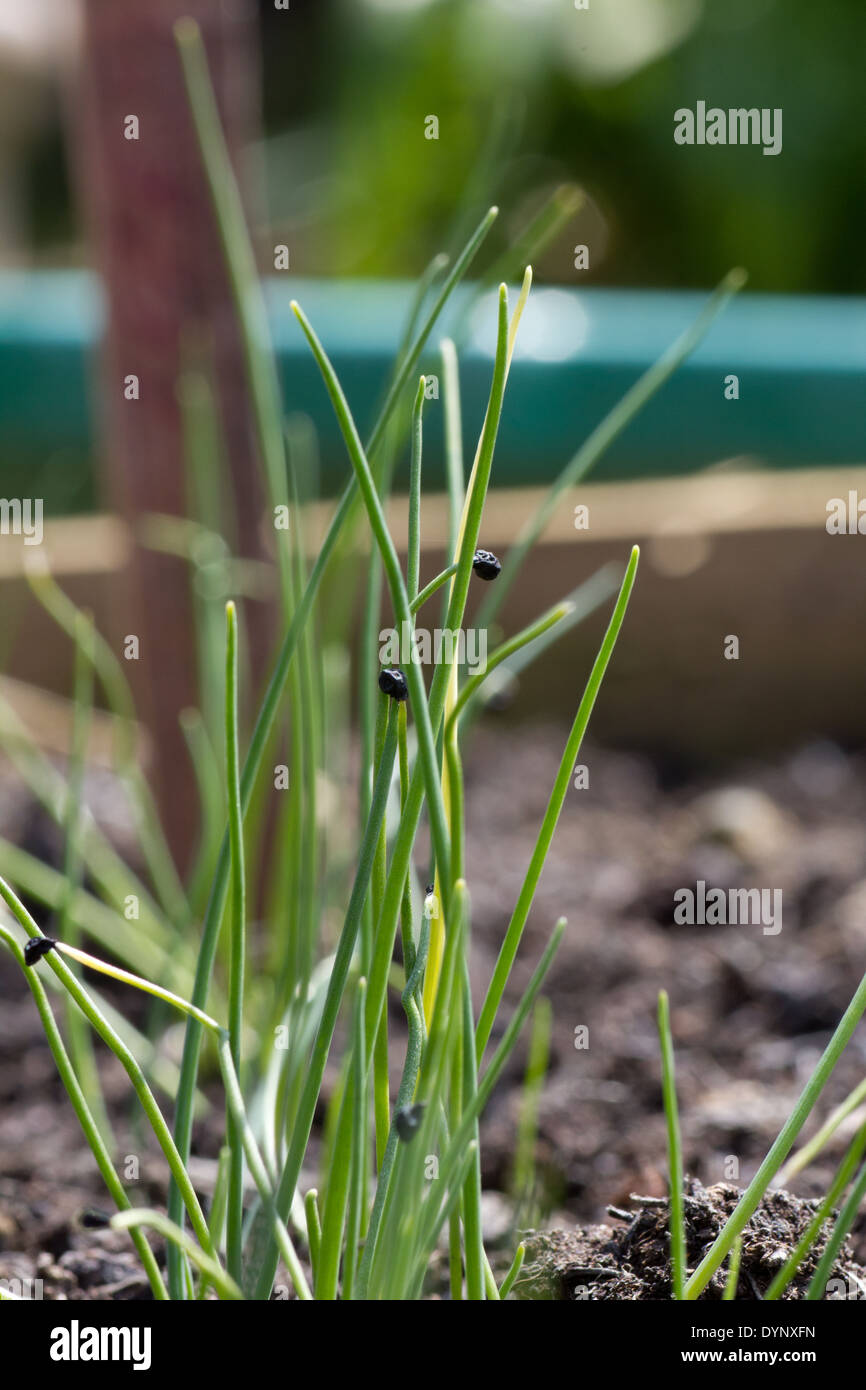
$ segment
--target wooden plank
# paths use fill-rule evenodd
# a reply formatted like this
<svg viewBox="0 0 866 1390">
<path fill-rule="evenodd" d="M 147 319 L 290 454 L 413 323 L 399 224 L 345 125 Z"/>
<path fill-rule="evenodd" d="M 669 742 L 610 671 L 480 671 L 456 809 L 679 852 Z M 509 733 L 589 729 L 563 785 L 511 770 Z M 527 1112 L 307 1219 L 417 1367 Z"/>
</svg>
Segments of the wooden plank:
<svg viewBox="0 0 866 1390">
<path fill-rule="evenodd" d="M 824 467 L 780 473 L 743 468 L 744 460 L 736 460 L 690 477 L 611 484 L 587 482 L 565 492 L 541 537 L 546 544 L 574 541 L 590 546 L 603 541 L 640 537 L 697 536 L 733 532 L 824 528 L 827 501 L 853 489 L 866 499 L 866 466 L 839 468 Z M 486 547 L 506 549 L 547 494 L 548 488 L 493 488 L 487 495 L 482 532 Z M 448 500 L 444 494 L 424 494 L 422 514 L 422 544 L 434 549 L 442 546 L 448 533 Z M 304 530 L 319 544 L 334 510 L 332 501 L 315 503 L 305 511 Z M 408 500 L 403 496 L 391 497 L 385 511 L 392 534 L 401 542 L 408 530 Z M 586 504 L 590 514 L 589 530 L 575 531 L 574 507 Z"/>
<path fill-rule="evenodd" d="M 14 733 L 19 725 L 29 740 L 44 752 L 66 758 L 71 750 L 74 713 L 74 706 L 71 700 L 34 685 L 5 676 L 0 676 L 0 728 Z M 113 766 L 114 721 L 112 716 L 95 708 L 91 713 L 87 752 L 88 766 L 107 769 Z M 138 725 L 135 732 L 135 739 L 143 761 L 147 766 L 152 753 L 152 747 L 144 730 Z M 3 706 L 9 705 L 13 718 L 7 721 Z"/>
<path fill-rule="evenodd" d="M 866 536 L 830 536 L 825 528 L 827 502 L 852 490 L 866 499 L 866 468 L 821 469 L 785 474 L 721 470 L 681 481 L 583 485 L 563 498 L 536 553 L 503 608 L 502 626 L 511 633 L 609 562 L 622 570 L 632 542 L 642 545 L 642 563 L 628 619 L 593 718 L 593 736 L 689 761 L 768 753 L 826 734 L 853 745 L 866 739 L 866 664 L 860 659 L 861 635 L 866 629 L 866 588 L 862 581 Z M 61 583 L 96 612 L 98 624 L 117 643 L 122 633 L 116 594 L 124 571 L 113 572 L 105 557 L 129 553 L 124 525 L 109 516 L 46 524 L 46 545 Z M 517 732 L 519 718 L 570 718 L 606 622 L 605 610 L 569 634 L 549 658 L 527 673 L 506 724 Z M 67 693 L 70 679 L 67 644 L 30 608 L 22 639 L 13 646 L 11 672 Z M 482 540 L 487 547 L 504 553 L 544 492 L 537 490 L 494 490 L 489 498 Z M 443 565 L 448 502 L 434 494 L 423 499 L 423 580 Z M 309 507 L 304 525 L 312 550 L 319 545 L 332 505 Z M 389 523 L 399 546 L 406 539 L 406 499 L 395 498 L 388 507 Z M 731 633 L 740 639 L 740 660 L 725 660 L 722 642 Z M 574 505 L 589 507 L 589 531 L 574 531 Z M 5 585 L 7 613 L 24 586 L 10 577 Z M 26 548 L 6 553 L 7 576 Z M 472 585 L 473 604 L 481 586 Z"/>
</svg>

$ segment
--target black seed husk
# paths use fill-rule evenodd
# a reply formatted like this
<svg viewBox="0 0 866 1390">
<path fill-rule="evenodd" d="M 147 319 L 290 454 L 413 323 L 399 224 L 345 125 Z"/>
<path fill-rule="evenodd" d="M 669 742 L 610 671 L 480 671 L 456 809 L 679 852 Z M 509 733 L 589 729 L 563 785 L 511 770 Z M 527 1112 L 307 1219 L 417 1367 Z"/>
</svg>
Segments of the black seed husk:
<svg viewBox="0 0 866 1390">
<path fill-rule="evenodd" d="M 24 958 L 26 966 L 34 966 L 56 943 L 54 939 L 46 936 L 42 936 L 29 939 L 24 948 Z"/>
<path fill-rule="evenodd" d="M 473 570 L 482 580 L 491 581 L 498 577 L 501 571 L 501 564 L 494 553 L 479 548 L 475 553 L 473 561 Z"/>
<path fill-rule="evenodd" d="M 402 1107 L 396 1110 L 394 1114 L 394 1124 L 399 1138 L 405 1142 L 410 1142 L 414 1137 L 420 1126 L 426 1102 L 421 1102 Z"/>
<path fill-rule="evenodd" d="M 379 687 L 381 691 L 399 703 L 408 699 L 408 687 L 405 674 L 401 669 L 394 667 L 381 670 L 379 677 Z"/>
</svg>

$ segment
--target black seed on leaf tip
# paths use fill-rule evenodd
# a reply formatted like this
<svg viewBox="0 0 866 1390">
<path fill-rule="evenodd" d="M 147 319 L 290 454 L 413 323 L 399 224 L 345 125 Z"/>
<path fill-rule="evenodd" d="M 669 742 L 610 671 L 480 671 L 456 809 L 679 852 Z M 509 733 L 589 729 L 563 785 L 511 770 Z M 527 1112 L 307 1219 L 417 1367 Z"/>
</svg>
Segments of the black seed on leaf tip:
<svg viewBox="0 0 866 1390">
<path fill-rule="evenodd" d="M 394 667 L 381 670 L 379 677 L 379 687 L 382 692 L 399 702 L 407 700 L 408 696 L 408 687 L 405 674 L 401 669 Z"/>
<path fill-rule="evenodd" d="M 24 946 L 24 958 L 26 966 L 34 966 L 56 943 L 54 939 L 46 936 L 31 938 Z"/>
<path fill-rule="evenodd" d="M 420 1102 L 410 1105 L 401 1107 L 394 1112 L 394 1124 L 399 1138 L 405 1142 L 411 1141 L 420 1127 L 426 1102 Z"/>
<path fill-rule="evenodd" d="M 498 577 L 501 571 L 501 564 L 497 557 L 490 551 L 479 549 L 475 552 L 473 563 L 473 570 L 482 580 L 491 581 Z"/>
</svg>

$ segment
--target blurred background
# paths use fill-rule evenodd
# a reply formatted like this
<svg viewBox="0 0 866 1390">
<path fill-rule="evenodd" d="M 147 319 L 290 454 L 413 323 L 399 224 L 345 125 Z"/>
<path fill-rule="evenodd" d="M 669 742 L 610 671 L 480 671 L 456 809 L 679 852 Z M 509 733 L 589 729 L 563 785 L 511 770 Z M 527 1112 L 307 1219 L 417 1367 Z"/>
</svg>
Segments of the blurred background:
<svg viewBox="0 0 866 1390">
<path fill-rule="evenodd" d="M 866 687 L 827 628 L 828 611 L 846 628 L 862 619 L 855 538 L 826 536 L 826 502 L 859 486 L 866 375 L 863 232 L 866 127 L 855 117 L 866 14 L 856 1 L 614 0 L 579 10 L 568 0 L 297 0 L 288 8 L 261 0 L 40 0 L 0 8 L 0 492 L 43 497 L 53 569 L 67 573 L 107 628 L 155 631 L 166 659 L 157 692 L 142 668 L 135 672 L 144 717 L 172 768 L 183 755 L 176 715 L 189 695 L 190 614 L 180 560 L 141 543 L 147 516 L 187 516 L 190 499 L 177 383 L 185 366 L 205 370 L 217 396 L 227 542 L 244 557 L 263 558 L 256 459 L 233 311 L 170 26 L 185 11 L 199 20 L 263 275 L 287 413 L 310 417 L 316 434 L 317 490 L 333 497 L 348 466 L 332 413 L 288 304 L 297 294 L 323 334 L 362 430 L 372 423 L 417 278 L 436 252 L 456 253 L 489 203 L 502 210 L 471 274 L 519 276 L 523 238 L 546 219 L 498 446 L 490 545 L 508 548 L 530 503 L 521 490 L 546 488 L 621 397 L 699 315 L 707 293 L 735 265 L 748 271 L 748 287 L 717 318 L 696 350 L 597 461 L 583 491 L 563 497 L 547 529 L 548 563 L 511 603 L 513 620 L 574 586 L 574 565 L 620 558 L 633 539 L 649 542 L 643 633 L 652 635 L 600 718 L 605 734 L 701 762 L 746 745 L 777 748 L 814 733 L 862 737 Z M 675 144 L 673 112 L 697 104 L 782 109 L 783 151 Z M 444 325 L 460 343 L 466 450 L 473 449 L 490 367 L 492 310 L 468 293 Z M 63 691 L 70 673 L 53 643 L 28 640 L 8 622 L 6 646 L 16 674 Z M 722 692 L 714 678 L 720 628 L 739 633 L 752 658 Z M 427 488 L 442 490 L 441 409 L 428 410 Z M 822 655 L 804 674 L 795 632 L 771 621 L 779 605 L 798 613 L 798 637 Z M 8 615 L 25 551 L 7 538 Z M 684 705 L 674 713 L 665 691 L 672 670 L 682 680 Z M 575 532 L 573 506 L 592 497 L 590 528 Z M 577 644 L 576 671 L 599 635 L 591 621 Z M 249 620 L 262 654 L 269 643 L 259 605 Z M 435 558 L 445 535 L 428 526 L 425 539 Z M 134 404 L 123 395 L 131 373 L 142 385 Z M 436 334 L 422 366 L 436 372 Z"/>
<path fill-rule="evenodd" d="M 257 22 L 262 42 L 243 54 L 262 93 L 245 149 L 245 172 L 256 189 L 259 229 L 291 246 L 293 266 L 300 274 L 414 276 L 453 235 L 455 207 L 474 173 L 488 161 L 488 192 L 505 210 L 496 238 L 504 246 L 550 187 L 575 179 L 589 196 L 576 225 L 539 261 L 544 280 L 573 284 L 571 241 L 592 242 L 590 283 L 635 287 L 706 288 L 734 264 L 747 264 L 753 290 L 855 294 L 866 284 L 859 231 L 866 206 L 863 179 L 866 131 L 855 117 L 866 14 L 855 0 L 610 0 L 577 13 L 571 0 L 291 0 L 290 17 L 268 0 L 212 7 L 239 22 Z M 2 63 L 0 251 L 4 265 L 92 264 L 69 171 L 68 97 L 81 57 L 83 10 L 75 0 L 37 0 L 0 6 L 0 59 Z M 752 159 L 733 147 L 708 151 L 673 144 L 672 111 L 702 98 L 710 105 L 784 108 L 784 156 Z M 419 131 L 428 112 L 440 118 L 440 140 L 419 146 Z M 113 6 L 134 27 L 137 6 Z"/>
</svg>

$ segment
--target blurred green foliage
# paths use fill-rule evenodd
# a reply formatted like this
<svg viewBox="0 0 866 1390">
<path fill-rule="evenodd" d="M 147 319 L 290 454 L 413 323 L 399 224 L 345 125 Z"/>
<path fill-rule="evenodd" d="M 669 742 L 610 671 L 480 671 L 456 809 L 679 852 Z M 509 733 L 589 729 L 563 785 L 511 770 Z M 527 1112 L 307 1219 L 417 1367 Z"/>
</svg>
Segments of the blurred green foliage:
<svg viewBox="0 0 866 1390">
<path fill-rule="evenodd" d="M 589 10 L 576 10 L 573 0 L 293 0 L 288 14 L 262 0 L 269 207 L 273 230 L 292 248 L 292 269 L 307 274 L 414 275 L 438 248 L 468 187 L 476 209 L 485 199 L 501 202 L 500 247 L 521 226 L 550 186 L 574 179 L 589 195 L 583 214 L 545 256 L 539 272 L 553 282 L 705 287 L 736 263 L 749 268 L 751 288 L 792 292 L 855 292 L 864 290 L 862 231 L 866 209 L 866 130 L 859 99 L 861 57 L 866 48 L 866 5 L 857 0 L 589 0 Z M 673 141 L 674 111 L 703 99 L 709 106 L 783 108 L 782 154 L 765 157 L 759 147 L 680 147 Z M 572 246 L 579 241 L 590 245 L 590 271 L 574 271 Z M 439 118 L 439 140 L 424 139 L 425 116 Z"/>
<path fill-rule="evenodd" d="M 708 288 L 736 263 L 749 268 L 751 290 L 852 293 L 866 290 L 866 261 L 860 248 L 866 213 L 866 123 L 862 118 L 860 69 L 866 46 L 866 4 L 861 0 L 587 0 L 588 10 L 575 9 L 575 0 L 291 0 L 289 11 L 259 0 L 265 123 L 264 157 L 250 166 L 265 172 L 267 223 L 262 240 L 264 270 L 274 240 L 290 246 L 292 270 L 302 274 L 414 276 L 447 239 L 457 245 L 484 202 L 499 201 L 503 214 L 487 253 L 494 255 L 511 241 L 552 187 L 574 181 L 588 194 L 584 210 L 535 268 L 549 282 Z M 77 236 L 61 154 L 59 97 L 56 124 L 46 123 L 30 153 L 26 176 L 28 234 L 35 250 L 56 262 Z M 783 108 L 783 151 L 773 158 L 752 147 L 682 147 L 673 143 L 674 111 L 701 101 L 721 107 Z M 590 246 L 590 270 L 574 270 L 574 244 Z M 439 119 L 439 140 L 424 139 L 425 116 Z"/>
</svg>

